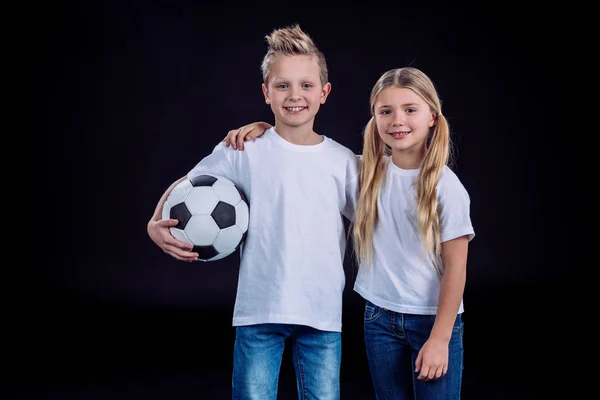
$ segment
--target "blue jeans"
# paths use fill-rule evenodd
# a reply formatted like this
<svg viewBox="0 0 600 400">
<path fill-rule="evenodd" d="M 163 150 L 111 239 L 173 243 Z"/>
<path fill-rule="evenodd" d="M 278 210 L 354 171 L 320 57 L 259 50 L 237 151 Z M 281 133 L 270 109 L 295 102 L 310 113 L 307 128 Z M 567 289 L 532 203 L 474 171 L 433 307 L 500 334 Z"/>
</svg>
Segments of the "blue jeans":
<svg viewBox="0 0 600 400">
<path fill-rule="evenodd" d="M 449 344 L 448 367 L 447 373 L 440 378 L 428 381 L 417 380 L 418 373 L 414 372 L 416 359 L 419 351 L 427 340 L 433 326 L 435 315 L 418 315 L 397 313 L 377 306 L 367 300 L 365 307 L 364 320 L 364 337 L 370 371 L 377 400 L 406 400 L 410 399 L 419 400 L 460 400 L 463 366 L 463 323 L 461 314 L 457 315 Z"/>
<path fill-rule="evenodd" d="M 279 374 L 286 338 L 290 341 L 297 383 L 298 396 L 299 400 L 339 400 L 340 393 L 341 333 L 321 331 L 307 326 L 280 324 L 260 324 L 256 325 L 237 327 L 234 347 L 233 392 L 233 399 L 254 400 L 276 400 Z"/>
</svg>

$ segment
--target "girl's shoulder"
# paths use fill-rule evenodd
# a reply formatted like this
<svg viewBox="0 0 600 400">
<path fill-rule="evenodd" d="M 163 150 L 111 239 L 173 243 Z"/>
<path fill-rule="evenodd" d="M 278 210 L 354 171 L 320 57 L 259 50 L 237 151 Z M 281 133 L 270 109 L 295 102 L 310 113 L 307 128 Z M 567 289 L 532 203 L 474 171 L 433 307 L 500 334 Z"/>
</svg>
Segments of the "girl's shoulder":
<svg viewBox="0 0 600 400">
<path fill-rule="evenodd" d="M 457 175 L 450 167 L 446 165 L 442 171 L 438 184 L 438 188 L 441 193 L 446 193 L 448 192 L 453 193 L 457 192 L 467 194 L 467 190 L 460 179 Z"/>
</svg>

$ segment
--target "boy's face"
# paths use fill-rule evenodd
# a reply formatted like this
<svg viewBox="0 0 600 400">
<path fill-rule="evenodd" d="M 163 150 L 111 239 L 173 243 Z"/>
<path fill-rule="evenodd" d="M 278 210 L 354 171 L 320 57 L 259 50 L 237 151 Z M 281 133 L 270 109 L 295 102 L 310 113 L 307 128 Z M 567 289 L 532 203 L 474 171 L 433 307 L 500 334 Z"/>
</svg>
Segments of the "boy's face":
<svg viewBox="0 0 600 400">
<path fill-rule="evenodd" d="M 263 83 L 262 88 L 266 103 L 271 105 L 277 125 L 283 125 L 293 127 L 297 127 L 312 123 L 321 105 L 324 104 L 332 86 L 328 83 L 323 87 L 320 80 L 320 73 L 316 57 L 312 56 L 299 55 L 297 56 L 280 56 L 272 63 L 267 86 Z"/>
</svg>

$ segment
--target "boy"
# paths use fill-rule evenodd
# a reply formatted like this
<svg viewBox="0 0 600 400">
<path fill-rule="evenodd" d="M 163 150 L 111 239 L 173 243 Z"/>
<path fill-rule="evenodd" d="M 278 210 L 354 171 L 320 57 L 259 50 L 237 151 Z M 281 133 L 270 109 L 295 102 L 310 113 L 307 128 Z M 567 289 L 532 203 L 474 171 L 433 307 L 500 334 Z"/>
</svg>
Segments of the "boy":
<svg viewBox="0 0 600 400">
<path fill-rule="evenodd" d="M 275 126 L 266 131 L 259 144 L 248 143 L 244 152 L 238 152 L 220 143 L 184 177 L 175 182 L 163 195 L 148 226 L 148 232 L 153 241 L 167 253 L 181 261 L 195 258 L 188 245 L 173 238 L 168 230 L 176 221 L 160 220 L 162 205 L 173 187 L 183 179 L 206 173 L 226 176 L 244 191 L 249 201 L 250 211 L 248 234 L 243 247 L 233 321 L 236 332 L 234 347 L 233 399 L 276 400 L 278 376 L 286 338 L 290 339 L 300 398 L 340 399 L 341 327 L 342 296 L 345 283 L 343 264 L 346 240 L 342 215 L 351 220 L 356 206 L 358 182 L 358 164 L 353 152 L 334 141 L 313 131 L 315 116 L 331 90 L 325 59 L 310 37 L 296 25 L 274 31 L 266 37 L 269 47 L 261 66 L 263 77 L 262 89 L 266 104 L 270 105 L 275 118 Z"/>
</svg>

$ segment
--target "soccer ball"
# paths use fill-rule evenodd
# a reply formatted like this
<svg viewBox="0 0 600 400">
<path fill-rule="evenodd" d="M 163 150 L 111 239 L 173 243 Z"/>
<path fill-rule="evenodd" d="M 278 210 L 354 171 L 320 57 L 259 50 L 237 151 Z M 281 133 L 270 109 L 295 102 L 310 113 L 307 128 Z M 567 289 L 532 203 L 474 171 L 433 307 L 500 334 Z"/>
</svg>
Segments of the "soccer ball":
<svg viewBox="0 0 600 400">
<path fill-rule="evenodd" d="M 236 187 L 233 182 L 221 176 L 204 174 L 193 178 L 184 180 L 174 187 L 163 206 L 162 219 L 177 219 L 179 224 L 169 229 L 176 239 L 194 245 L 193 251 L 199 254 L 199 261 L 209 262 L 218 260 L 228 256 L 237 250 L 246 238 L 249 220 L 249 211 L 248 202 L 243 192 Z"/>
</svg>

